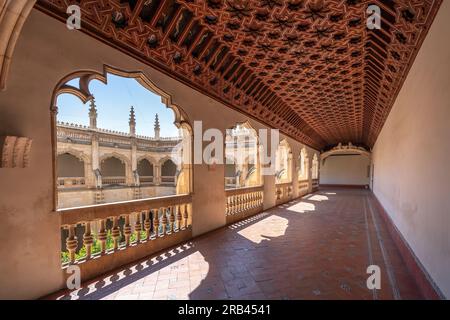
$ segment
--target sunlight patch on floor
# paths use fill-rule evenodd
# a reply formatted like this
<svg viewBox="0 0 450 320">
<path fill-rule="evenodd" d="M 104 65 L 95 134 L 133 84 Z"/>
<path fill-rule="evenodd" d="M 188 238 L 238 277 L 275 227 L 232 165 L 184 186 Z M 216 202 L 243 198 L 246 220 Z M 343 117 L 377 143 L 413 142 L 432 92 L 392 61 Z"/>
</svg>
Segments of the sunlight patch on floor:
<svg viewBox="0 0 450 320">
<path fill-rule="evenodd" d="M 310 203 L 305 202 L 301 201 L 303 202 L 299 202 L 293 205 L 288 207 L 287 210 L 290 211 L 300 213 L 311 212 L 316 210 L 316 209 L 315 205 Z"/>
<path fill-rule="evenodd" d="M 271 216 L 249 226 L 239 231 L 238 234 L 253 242 L 257 244 L 262 243 L 260 242 L 270 240 L 273 238 L 285 235 L 286 230 L 288 226 L 288 220 L 279 216 L 275 215 L 271 215 Z"/>
<path fill-rule="evenodd" d="M 322 195 L 317 194 L 312 196 L 307 200 L 316 201 L 322 201 L 329 200 L 328 196 Z"/>
</svg>

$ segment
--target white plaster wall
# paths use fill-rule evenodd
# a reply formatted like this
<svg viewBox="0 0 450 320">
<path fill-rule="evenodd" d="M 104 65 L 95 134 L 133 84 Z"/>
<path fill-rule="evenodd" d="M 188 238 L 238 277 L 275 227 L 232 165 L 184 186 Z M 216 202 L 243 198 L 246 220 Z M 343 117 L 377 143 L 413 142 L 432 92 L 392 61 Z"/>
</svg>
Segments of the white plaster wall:
<svg viewBox="0 0 450 320">
<path fill-rule="evenodd" d="M 450 46 L 449 38 L 450 1 L 443 1 L 441 8 L 415 61 L 376 143 L 373 151 L 374 169 L 374 192 L 415 254 L 431 277 L 446 297 L 450 298 L 450 173 L 448 167 L 450 160 Z"/>
<path fill-rule="evenodd" d="M 320 166 L 320 184 L 349 185 L 368 185 L 369 183 L 368 169 L 370 165 L 370 161 L 368 157 L 360 155 L 341 155 L 337 156 L 331 156 L 325 159 L 325 163 Z"/>
</svg>

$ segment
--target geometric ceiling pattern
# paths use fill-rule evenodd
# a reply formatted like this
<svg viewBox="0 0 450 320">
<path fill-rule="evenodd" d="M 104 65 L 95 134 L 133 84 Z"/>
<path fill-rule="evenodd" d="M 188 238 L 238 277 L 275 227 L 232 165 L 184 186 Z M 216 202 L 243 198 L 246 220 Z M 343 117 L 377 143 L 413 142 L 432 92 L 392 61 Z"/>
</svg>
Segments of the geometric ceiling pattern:
<svg viewBox="0 0 450 320">
<path fill-rule="evenodd" d="M 403 82 L 442 1 L 438 0 L 385 0 L 373 1 L 351 0 L 146 0 L 38 0 L 36 8 L 63 21 L 67 19 L 66 8 L 75 3 L 82 9 L 82 31 L 144 62 L 227 105 L 282 131 L 295 139 L 319 150 L 338 143 L 351 141 L 355 144 L 372 147 L 386 119 Z M 368 30 L 366 8 L 373 3 L 381 8 L 381 29 Z"/>
</svg>

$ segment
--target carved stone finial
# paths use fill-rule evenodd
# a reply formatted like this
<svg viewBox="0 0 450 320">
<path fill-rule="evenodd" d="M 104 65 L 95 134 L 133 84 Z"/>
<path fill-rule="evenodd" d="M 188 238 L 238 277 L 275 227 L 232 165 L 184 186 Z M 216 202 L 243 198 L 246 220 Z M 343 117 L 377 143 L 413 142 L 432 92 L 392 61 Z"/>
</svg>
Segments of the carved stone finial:
<svg viewBox="0 0 450 320">
<path fill-rule="evenodd" d="M 131 106 L 130 111 L 129 125 L 130 127 L 130 135 L 134 136 L 136 133 L 136 122 L 134 108 L 135 107 Z"/>
<path fill-rule="evenodd" d="M 155 135 L 155 139 L 160 139 L 160 127 L 158 114 L 156 114 L 155 117 L 154 129 Z"/>
<path fill-rule="evenodd" d="M 95 104 L 95 100 L 93 97 L 90 102 L 89 116 L 90 120 L 90 128 L 92 129 L 96 129 L 97 127 L 97 114 L 98 116 L 97 109 Z"/>
<path fill-rule="evenodd" d="M 32 139 L 25 137 L 5 136 L 1 136 L 0 140 L 1 160 L 0 165 L 1 168 L 25 168 L 29 166 L 31 146 L 32 144 Z"/>
</svg>

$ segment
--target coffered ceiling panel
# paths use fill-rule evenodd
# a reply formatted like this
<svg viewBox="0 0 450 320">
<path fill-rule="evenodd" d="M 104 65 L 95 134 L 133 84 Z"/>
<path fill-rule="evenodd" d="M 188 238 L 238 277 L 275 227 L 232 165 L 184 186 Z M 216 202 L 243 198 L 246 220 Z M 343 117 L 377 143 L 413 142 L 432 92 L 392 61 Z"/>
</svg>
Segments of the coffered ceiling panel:
<svg viewBox="0 0 450 320">
<path fill-rule="evenodd" d="M 441 4 L 441 0 L 387 0 L 381 1 L 345 0 L 246 0 L 38 0 L 37 8 L 63 21 L 67 19 L 66 8 L 74 3 L 82 8 L 82 30 L 104 42 L 127 53 L 233 108 L 245 113 L 316 149 L 322 149 L 342 141 L 372 147 L 384 123 L 419 48 Z M 377 5 L 381 10 L 381 29 L 368 30 L 366 23 L 368 5 Z"/>
</svg>

